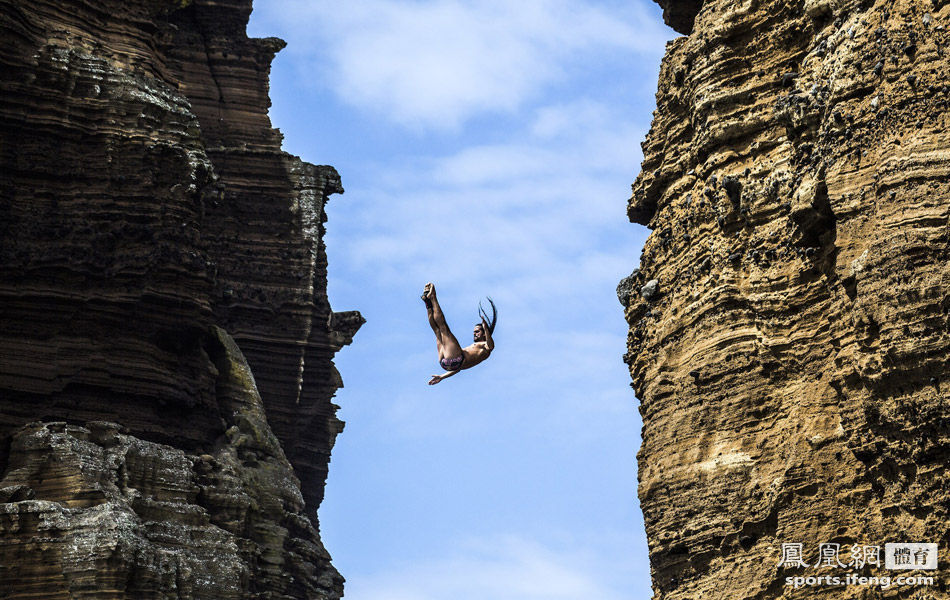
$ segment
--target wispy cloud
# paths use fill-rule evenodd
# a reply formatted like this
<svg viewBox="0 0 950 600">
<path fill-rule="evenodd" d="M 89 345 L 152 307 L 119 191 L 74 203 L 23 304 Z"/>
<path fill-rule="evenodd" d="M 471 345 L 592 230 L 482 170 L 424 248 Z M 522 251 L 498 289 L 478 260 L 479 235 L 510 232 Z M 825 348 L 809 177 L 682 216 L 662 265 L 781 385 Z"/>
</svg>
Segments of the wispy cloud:
<svg viewBox="0 0 950 600">
<path fill-rule="evenodd" d="M 585 100 L 576 103 L 541 107 L 520 136 L 506 142 L 465 147 L 449 155 L 390 168 L 402 177 L 384 174 L 377 179 L 387 183 L 363 193 L 373 199 L 373 208 L 349 231 L 330 229 L 331 247 L 356 270 L 372 271 L 373 277 L 399 281 L 439 277 L 442 284 L 465 286 L 475 273 L 481 282 L 496 280 L 518 289 L 529 302 L 537 302 L 536 294 L 578 293 L 578 286 L 596 283 L 578 277 L 593 276 L 599 281 L 619 281 L 628 267 L 637 231 L 627 224 L 624 213 L 626 194 L 640 157 L 638 143 L 643 131 L 604 106 Z"/>
<path fill-rule="evenodd" d="M 538 107 L 527 121 L 527 132 L 503 143 L 473 146 L 441 159 L 432 175 L 437 182 L 462 186 L 483 185 L 490 187 L 528 181 L 535 185 L 546 181 L 562 183 L 580 178 L 620 172 L 633 173 L 640 155 L 638 144 L 630 140 L 641 140 L 645 132 L 616 111 L 583 97 L 572 102 Z M 533 197 L 550 196 L 542 186 Z"/>
<path fill-rule="evenodd" d="M 584 67 L 584 59 L 597 52 L 603 55 L 605 51 L 658 53 L 666 36 L 661 26 L 637 3 L 623 2 L 605 6 L 579 0 L 530 0 L 518 3 L 505 0 L 393 0 L 333 1 L 289 0 L 280 4 L 278 11 L 257 17 L 296 37 L 286 52 L 303 56 L 301 76 L 319 86 L 330 87 L 342 101 L 409 127 L 420 129 L 450 129 L 481 113 L 511 113 L 539 95 L 546 87 L 563 80 Z"/>
<path fill-rule="evenodd" d="M 585 555 L 554 550 L 535 541 L 512 536 L 503 536 L 488 540 L 480 540 L 457 546 L 449 556 L 421 564 L 416 563 L 400 565 L 398 569 L 355 581 L 348 586 L 347 595 L 362 600 L 508 600 L 577 600 L 581 598 L 595 598 L 599 600 L 611 600 L 624 598 L 605 584 L 603 575 Z"/>
</svg>

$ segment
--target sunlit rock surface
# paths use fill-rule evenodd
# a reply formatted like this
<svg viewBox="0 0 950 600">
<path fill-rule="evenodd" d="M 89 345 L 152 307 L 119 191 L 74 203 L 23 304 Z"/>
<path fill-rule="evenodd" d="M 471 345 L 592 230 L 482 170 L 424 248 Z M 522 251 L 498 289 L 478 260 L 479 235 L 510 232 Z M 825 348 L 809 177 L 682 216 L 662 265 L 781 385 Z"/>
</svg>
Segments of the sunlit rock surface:
<svg viewBox="0 0 950 600">
<path fill-rule="evenodd" d="M 332 167 L 312 166 L 280 150 L 281 135 L 268 122 L 268 72 L 282 40 L 246 38 L 250 0 L 0 1 L 0 547 L 0 596 L 7 598 L 339 598 L 343 585 L 319 539 L 316 519 L 334 438 L 343 429 L 330 399 L 342 382 L 330 359 L 363 323 L 358 313 L 332 313 L 326 298 L 326 256 L 322 241 L 327 197 L 343 190 Z"/>
<path fill-rule="evenodd" d="M 950 153 L 948 67 L 950 2 L 926 0 L 707 0 L 703 2 L 662 2 L 669 24 L 685 35 L 669 43 L 661 71 L 653 126 L 644 143 L 644 161 L 627 210 L 632 221 L 651 227 L 638 270 L 617 288 L 630 326 L 627 357 L 645 426 L 639 460 L 639 494 L 647 528 L 655 598 L 664 600 L 802 598 L 946 598 L 946 570 L 917 573 L 936 576 L 931 587 L 818 586 L 793 589 L 784 583 L 792 575 L 897 575 L 879 568 L 781 568 L 782 543 L 802 543 L 807 563 L 817 564 L 820 543 L 839 543 L 841 563 L 850 563 L 852 546 L 905 542 L 938 542 L 942 567 L 950 558 L 948 459 L 950 455 L 950 335 L 948 331 L 950 276 Z"/>
</svg>

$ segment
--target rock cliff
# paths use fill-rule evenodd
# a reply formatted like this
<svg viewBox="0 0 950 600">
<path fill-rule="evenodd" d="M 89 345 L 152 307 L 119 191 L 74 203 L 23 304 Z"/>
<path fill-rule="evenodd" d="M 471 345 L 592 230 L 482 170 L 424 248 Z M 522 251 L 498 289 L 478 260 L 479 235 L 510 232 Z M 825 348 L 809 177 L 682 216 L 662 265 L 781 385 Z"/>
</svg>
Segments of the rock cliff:
<svg viewBox="0 0 950 600">
<path fill-rule="evenodd" d="M 246 37 L 251 0 L 0 0 L 0 597 L 9 598 L 340 598 L 343 584 L 320 541 L 317 520 L 332 444 L 342 428 L 331 399 L 342 380 L 330 360 L 364 322 L 357 312 L 332 313 L 326 297 L 325 202 L 343 189 L 334 168 L 307 164 L 280 150 L 281 135 L 268 122 L 269 64 L 284 42 Z"/>
<path fill-rule="evenodd" d="M 855 550 L 899 542 L 939 543 L 941 566 L 950 561 L 950 472 L 950 322 L 950 129 L 950 59 L 950 4 L 944 0 L 658 0 L 670 25 L 685 35 L 669 43 L 661 68 L 653 126 L 643 144 L 644 160 L 627 209 L 631 220 L 651 228 L 638 269 L 617 288 L 630 326 L 627 357 L 644 424 L 639 461 L 639 495 L 646 523 L 655 598 L 665 600 L 803 598 L 947 598 L 947 570 L 911 572 L 936 577 L 932 586 L 815 585 L 798 588 L 786 585 L 788 575 L 902 575 L 853 560 Z M 801 543 L 807 568 L 781 565 L 785 544 Z M 842 566 L 818 566 L 820 544 L 838 544 Z"/>
</svg>

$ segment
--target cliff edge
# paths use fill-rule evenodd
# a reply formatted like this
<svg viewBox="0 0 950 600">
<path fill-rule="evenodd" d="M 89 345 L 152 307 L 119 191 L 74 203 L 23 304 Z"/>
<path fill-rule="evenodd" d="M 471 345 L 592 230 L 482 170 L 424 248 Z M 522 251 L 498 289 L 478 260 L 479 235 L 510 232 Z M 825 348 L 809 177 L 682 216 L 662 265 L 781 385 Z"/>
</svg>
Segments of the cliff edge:
<svg viewBox="0 0 950 600">
<path fill-rule="evenodd" d="M 939 598 L 947 595 L 946 570 L 884 570 L 886 543 L 938 543 L 940 566 L 950 560 L 948 472 L 950 407 L 950 153 L 948 67 L 950 4 L 943 0 L 708 0 L 696 3 L 659 0 L 669 24 L 685 35 L 670 42 L 661 67 L 653 125 L 643 145 L 644 161 L 627 210 L 631 220 L 651 228 L 638 269 L 617 288 L 630 329 L 626 356 L 644 423 L 639 462 L 639 494 L 646 525 L 656 600 L 811 598 Z M 787 576 L 867 576 L 929 575 L 932 585 L 787 585 Z M 806 567 L 784 563 L 783 545 L 797 544 Z M 869 560 L 875 548 L 880 550 L 880 567 Z"/>
<path fill-rule="evenodd" d="M 0 1 L 0 594 L 5 598 L 340 598 L 343 584 L 319 538 L 317 517 L 333 441 L 342 428 L 330 398 L 342 383 L 331 359 L 364 322 L 358 312 L 332 313 L 326 295 L 326 255 L 322 240 L 327 197 L 343 191 L 334 168 L 307 164 L 280 150 L 281 134 L 269 124 L 268 74 L 273 57 L 285 44 L 276 38 L 249 39 L 245 32 L 251 0 Z"/>
</svg>

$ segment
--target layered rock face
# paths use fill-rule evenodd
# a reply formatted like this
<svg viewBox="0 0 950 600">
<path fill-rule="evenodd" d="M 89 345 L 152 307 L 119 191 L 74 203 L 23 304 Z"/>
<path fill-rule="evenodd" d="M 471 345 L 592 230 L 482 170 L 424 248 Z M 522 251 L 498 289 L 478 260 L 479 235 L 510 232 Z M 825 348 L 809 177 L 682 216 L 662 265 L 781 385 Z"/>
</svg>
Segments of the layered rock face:
<svg viewBox="0 0 950 600">
<path fill-rule="evenodd" d="M 358 312 L 332 313 L 326 297 L 326 256 L 322 241 L 326 198 L 343 190 L 333 168 L 312 166 L 280 150 L 281 137 L 267 119 L 269 64 L 284 42 L 245 36 L 251 0 L 0 1 L 0 442 L 0 588 L 5 598 L 223 598 L 339 598 L 343 585 L 319 539 L 316 520 L 333 442 L 342 427 L 330 398 L 342 382 L 330 359 L 363 324 Z"/>
<path fill-rule="evenodd" d="M 651 227 L 639 268 L 618 287 L 630 328 L 627 357 L 644 421 L 638 488 L 648 534 L 655 599 L 875 598 L 943 598 L 947 593 L 945 570 L 915 572 L 935 577 L 933 586 L 786 586 L 786 576 L 907 575 L 853 562 L 852 546 L 880 546 L 882 561 L 886 543 L 925 542 L 940 544 L 940 565 L 950 560 L 948 461 L 950 457 L 950 296 L 950 150 L 948 69 L 950 4 L 942 0 L 707 0 L 703 2 L 662 2 L 670 24 L 686 35 L 669 43 L 661 71 L 653 126 L 643 145 L 645 159 L 627 210 L 632 221 Z M 800 543 L 808 567 L 782 566 L 782 545 Z M 820 544 L 838 544 L 842 566 L 818 566 Z"/>
</svg>

